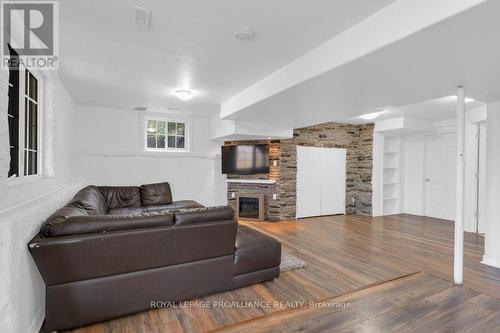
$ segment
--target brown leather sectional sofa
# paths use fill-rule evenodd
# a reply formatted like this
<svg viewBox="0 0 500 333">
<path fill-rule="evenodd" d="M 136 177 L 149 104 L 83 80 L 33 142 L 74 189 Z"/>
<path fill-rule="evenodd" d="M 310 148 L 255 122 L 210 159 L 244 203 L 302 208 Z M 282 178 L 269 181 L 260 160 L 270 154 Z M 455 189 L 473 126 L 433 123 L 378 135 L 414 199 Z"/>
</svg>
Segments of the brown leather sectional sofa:
<svg viewBox="0 0 500 333">
<path fill-rule="evenodd" d="M 193 201 L 173 201 L 168 183 L 161 183 L 134 187 L 88 186 L 77 193 L 71 202 L 48 218 L 41 228 L 40 233 L 29 242 L 28 247 L 46 284 L 46 312 L 45 331 L 51 331 L 77 327 L 150 309 L 154 301 L 168 301 L 173 302 L 187 300 L 268 280 L 278 277 L 281 252 L 281 244 L 272 238 L 245 226 L 239 226 L 230 207 L 205 207 Z"/>
</svg>

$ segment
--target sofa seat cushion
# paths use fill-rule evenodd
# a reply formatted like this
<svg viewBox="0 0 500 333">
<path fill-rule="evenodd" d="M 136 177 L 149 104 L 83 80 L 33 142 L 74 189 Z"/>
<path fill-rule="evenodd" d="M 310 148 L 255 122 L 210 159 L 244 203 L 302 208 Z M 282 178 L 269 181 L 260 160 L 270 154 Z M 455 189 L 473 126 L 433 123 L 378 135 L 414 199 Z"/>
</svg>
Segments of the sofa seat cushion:
<svg viewBox="0 0 500 333">
<path fill-rule="evenodd" d="M 87 186 L 78 192 L 71 201 L 69 205 L 74 206 L 80 207 L 86 210 L 89 215 L 105 215 L 108 211 L 108 207 L 106 202 L 104 198 L 97 188 L 96 186 Z"/>
<path fill-rule="evenodd" d="M 150 206 L 167 205 L 172 203 L 172 196 L 170 186 L 168 182 L 162 183 L 148 184 L 140 186 L 140 190 L 142 206 Z"/>
<path fill-rule="evenodd" d="M 251 228 L 245 226 L 239 225 L 235 245 L 236 246 L 234 261 L 234 274 L 239 275 L 274 267 L 279 266 L 281 261 L 281 243 L 271 237 Z"/>
<path fill-rule="evenodd" d="M 186 208 L 181 208 L 173 211 L 175 214 L 175 226 L 184 225 L 195 224 L 214 221 L 233 221 L 235 215 L 234 211 L 231 207 L 227 206 L 216 206 L 212 207 Z"/>
<path fill-rule="evenodd" d="M 122 208 L 137 207 L 141 207 L 141 197 L 139 187 L 135 186 L 99 186 L 98 189 L 105 199 L 109 209 Z"/>
<path fill-rule="evenodd" d="M 143 213 L 144 211 L 145 210 L 141 207 L 129 207 L 125 208 L 115 208 L 111 209 L 108 211 L 108 215 L 117 215 L 122 216 L 126 215 Z"/>
<path fill-rule="evenodd" d="M 195 201 L 189 200 L 183 200 L 181 201 L 176 201 L 170 204 L 166 205 L 153 206 L 141 207 L 117 208 L 111 209 L 108 211 L 108 215 L 125 215 L 138 213 L 157 212 L 182 209 L 185 208 L 200 208 L 204 206 Z"/>
</svg>

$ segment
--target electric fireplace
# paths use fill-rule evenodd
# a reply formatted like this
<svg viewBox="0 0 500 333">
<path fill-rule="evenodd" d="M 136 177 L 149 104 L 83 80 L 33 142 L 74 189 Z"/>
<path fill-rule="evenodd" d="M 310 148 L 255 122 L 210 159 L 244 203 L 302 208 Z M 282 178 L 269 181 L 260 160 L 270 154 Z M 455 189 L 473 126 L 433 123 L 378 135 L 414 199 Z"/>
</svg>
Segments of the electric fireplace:
<svg viewBox="0 0 500 333">
<path fill-rule="evenodd" d="M 237 197 L 236 212 L 238 219 L 263 221 L 265 220 L 264 199 L 264 194 L 239 194 Z"/>
</svg>

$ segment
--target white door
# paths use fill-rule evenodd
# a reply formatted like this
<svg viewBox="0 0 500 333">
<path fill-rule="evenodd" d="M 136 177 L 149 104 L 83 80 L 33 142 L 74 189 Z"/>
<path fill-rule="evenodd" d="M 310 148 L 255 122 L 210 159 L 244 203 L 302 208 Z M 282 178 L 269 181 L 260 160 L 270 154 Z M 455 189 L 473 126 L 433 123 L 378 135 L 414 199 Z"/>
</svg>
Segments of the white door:
<svg viewBox="0 0 500 333">
<path fill-rule="evenodd" d="M 321 215 L 345 214 L 345 208 L 346 204 L 345 197 L 346 173 L 346 149 L 326 148 L 320 148 L 321 150 L 321 191 Z"/>
<path fill-rule="evenodd" d="M 455 201 L 456 197 L 455 193 L 456 183 L 456 133 L 446 133 L 427 136 L 426 144 L 426 186 L 425 215 L 441 219 L 454 220 L 455 216 Z"/>
<path fill-rule="evenodd" d="M 341 214 L 345 214 L 345 195 L 346 173 L 346 149 L 327 148 L 309 147 L 297 146 L 297 194 L 296 217 L 298 218 L 325 215 Z"/>
<path fill-rule="evenodd" d="M 298 218 L 312 216 L 317 216 L 321 215 L 321 195 L 320 191 L 321 185 L 321 179 L 320 174 L 321 170 L 316 151 L 310 147 L 297 146 L 297 164 L 296 209 L 296 217 Z"/>
<path fill-rule="evenodd" d="M 486 191 L 486 134 L 487 130 L 486 123 L 479 124 L 479 142 L 478 165 L 478 169 L 477 208 L 477 233 L 485 233 L 486 227 L 486 209 L 485 205 L 486 199 L 485 195 Z"/>
</svg>

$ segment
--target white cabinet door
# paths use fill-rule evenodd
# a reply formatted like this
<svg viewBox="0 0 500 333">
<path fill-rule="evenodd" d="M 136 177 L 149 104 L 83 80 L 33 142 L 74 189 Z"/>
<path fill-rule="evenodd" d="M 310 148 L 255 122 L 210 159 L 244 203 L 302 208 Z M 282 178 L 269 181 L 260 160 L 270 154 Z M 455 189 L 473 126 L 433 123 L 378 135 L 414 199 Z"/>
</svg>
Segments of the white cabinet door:
<svg viewBox="0 0 500 333">
<path fill-rule="evenodd" d="M 321 215 L 321 196 L 320 192 L 321 186 L 321 179 L 320 174 L 321 170 L 317 152 L 311 147 L 307 147 L 297 146 L 297 173 L 296 204 L 296 217 L 300 218 L 304 217 L 317 216 Z"/>
<path fill-rule="evenodd" d="M 456 134 L 451 133 L 428 136 L 426 144 L 426 196 L 425 215 L 441 219 L 454 220 L 455 216 L 456 182 Z"/>
<path fill-rule="evenodd" d="M 341 214 L 345 214 L 345 196 L 346 174 L 346 149 L 327 148 L 309 147 L 297 146 L 297 194 L 296 217 L 298 218 L 325 215 Z"/>
<path fill-rule="evenodd" d="M 345 214 L 345 208 L 346 204 L 345 199 L 346 173 L 346 149 L 324 148 L 320 148 L 321 162 L 321 215 Z"/>
</svg>

